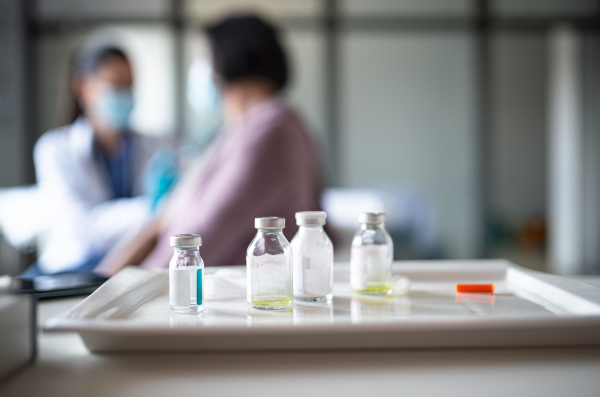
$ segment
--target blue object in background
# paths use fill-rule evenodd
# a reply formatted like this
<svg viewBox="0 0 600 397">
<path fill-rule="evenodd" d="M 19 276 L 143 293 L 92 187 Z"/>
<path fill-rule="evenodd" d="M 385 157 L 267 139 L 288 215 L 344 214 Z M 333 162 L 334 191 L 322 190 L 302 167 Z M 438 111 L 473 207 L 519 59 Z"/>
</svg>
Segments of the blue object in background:
<svg viewBox="0 0 600 397">
<path fill-rule="evenodd" d="M 168 193 L 175 185 L 179 178 L 179 171 L 178 158 L 175 152 L 164 148 L 157 151 L 148 162 L 145 180 L 145 190 L 150 204 L 151 212 L 155 212 Z"/>
</svg>

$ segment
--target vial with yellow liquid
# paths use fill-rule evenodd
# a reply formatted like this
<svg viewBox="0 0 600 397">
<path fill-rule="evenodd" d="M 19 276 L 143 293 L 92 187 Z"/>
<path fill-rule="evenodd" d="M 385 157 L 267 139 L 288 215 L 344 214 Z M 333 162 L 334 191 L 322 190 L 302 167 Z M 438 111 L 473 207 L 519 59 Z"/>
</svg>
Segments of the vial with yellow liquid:
<svg viewBox="0 0 600 397">
<path fill-rule="evenodd" d="M 360 213 L 359 216 L 360 229 L 356 232 L 352 242 L 351 255 L 351 275 L 350 280 L 352 290 L 358 293 L 365 294 L 386 294 L 391 291 L 393 282 L 392 278 L 393 244 L 392 240 L 385 227 L 385 213 Z"/>
<path fill-rule="evenodd" d="M 292 304 L 293 299 L 292 282 L 292 248 L 282 231 L 285 226 L 285 219 L 276 217 L 255 218 L 255 228 L 259 230 L 247 249 L 247 300 L 249 305 L 254 308 L 268 310 L 289 308 Z"/>
</svg>

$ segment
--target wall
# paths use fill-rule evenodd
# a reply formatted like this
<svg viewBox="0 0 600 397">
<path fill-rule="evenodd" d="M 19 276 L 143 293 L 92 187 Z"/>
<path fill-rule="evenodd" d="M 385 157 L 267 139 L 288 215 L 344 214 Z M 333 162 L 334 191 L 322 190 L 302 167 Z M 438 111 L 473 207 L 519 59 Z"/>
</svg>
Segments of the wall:
<svg viewBox="0 0 600 397">
<path fill-rule="evenodd" d="M 341 66 L 342 130 L 340 140 L 342 159 L 341 178 L 345 186 L 393 186 L 414 188 L 430 196 L 438 208 L 440 219 L 439 231 L 443 254 L 452 258 L 467 258 L 475 256 L 478 242 L 476 211 L 477 190 L 476 179 L 477 160 L 475 134 L 474 41 L 470 34 L 453 32 L 436 34 L 387 32 L 375 33 L 351 32 L 343 36 Z"/>
<path fill-rule="evenodd" d="M 23 115 L 25 79 L 23 71 L 24 41 L 24 28 L 22 22 L 20 2 L 9 0 L 0 0 L 0 159 L 2 160 L 0 168 L 0 187 L 15 186 L 26 182 L 26 137 L 23 133 L 25 122 Z"/>
<path fill-rule="evenodd" d="M 546 198 L 546 141 L 547 71 L 548 41 L 545 33 L 521 33 L 495 33 L 492 42 L 492 94 L 491 103 L 492 109 L 490 141 L 490 203 L 492 214 L 504 220 L 509 226 L 516 227 L 525 217 L 544 215 L 547 207 Z"/>
<path fill-rule="evenodd" d="M 585 215 L 583 219 L 582 244 L 583 267 L 586 272 L 594 274 L 600 274 L 600 34 L 590 32 L 583 35 L 583 57 L 582 62 L 583 106 L 583 176 L 582 208 Z"/>
</svg>

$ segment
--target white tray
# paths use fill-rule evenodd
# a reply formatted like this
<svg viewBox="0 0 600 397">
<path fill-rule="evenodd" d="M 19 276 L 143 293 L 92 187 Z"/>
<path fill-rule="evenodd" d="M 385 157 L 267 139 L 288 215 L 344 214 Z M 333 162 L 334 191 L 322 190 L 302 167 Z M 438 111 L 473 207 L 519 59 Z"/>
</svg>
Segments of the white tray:
<svg viewBox="0 0 600 397">
<path fill-rule="evenodd" d="M 524 269 L 501 260 L 474 261 L 396 262 L 393 272 L 407 276 L 413 281 L 411 291 L 404 297 L 376 297 L 353 294 L 349 288 L 348 263 L 335 264 L 334 300 L 329 304 L 294 303 L 292 310 L 261 311 L 248 308 L 245 298 L 245 268 L 240 266 L 223 269 L 208 268 L 205 284 L 205 315 L 201 316 L 171 314 L 168 305 L 168 272 L 125 268 L 72 310 L 47 321 L 44 327 L 45 332 L 78 332 L 89 350 L 94 352 L 308 349 L 417 348 L 506 346 L 600 345 L 600 287 Z M 495 282 L 496 294 L 455 294 L 456 282 Z"/>
</svg>

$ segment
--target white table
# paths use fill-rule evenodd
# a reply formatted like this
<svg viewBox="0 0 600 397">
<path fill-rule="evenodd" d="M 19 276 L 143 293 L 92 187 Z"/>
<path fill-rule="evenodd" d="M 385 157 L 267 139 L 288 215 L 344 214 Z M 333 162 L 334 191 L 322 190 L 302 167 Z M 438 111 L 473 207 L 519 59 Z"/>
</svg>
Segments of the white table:
<svg viewBox="0 0 600 397">
<path fill-rule="evenodd" d="M 357 396 L 476 396 L 600 396 L 600 347 L 585 348 L 502 349 L 452 350 L 310 352 L 183 354 L 92 355 L 87 351 L 77 334 L 40 334 L 39 358 L 35 364 L 26 368 L 0 385 L 0 397 L 32 396 L 197 396 L 320 396 L 324 395 Z M 81 297 L 42 302 L 39 309 L 40 323 L 47 318 L 67 310 L 78 302 Z M 578 279 L 600 286 L 600 277 Z"/>
</svg>

